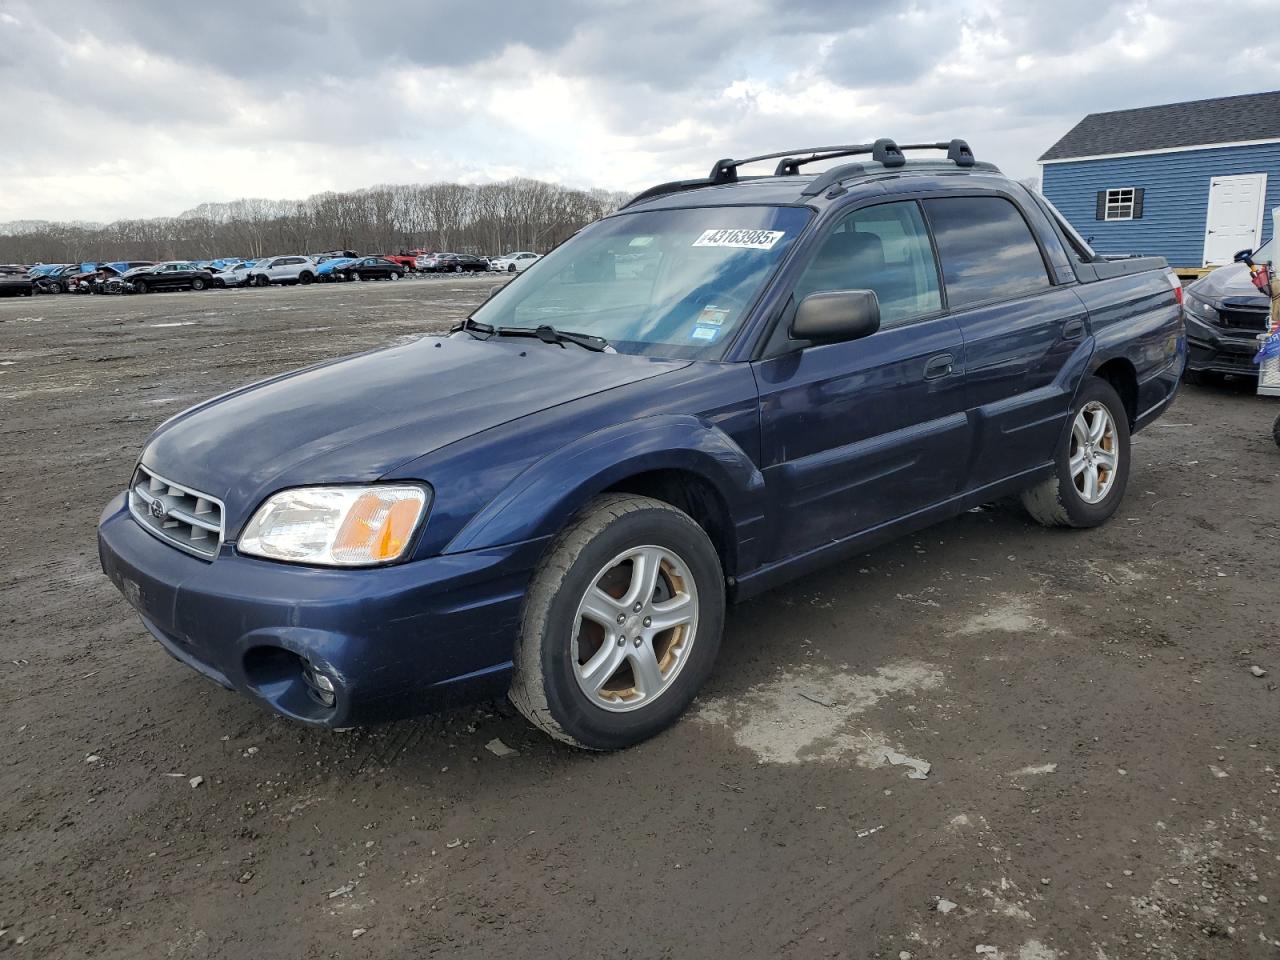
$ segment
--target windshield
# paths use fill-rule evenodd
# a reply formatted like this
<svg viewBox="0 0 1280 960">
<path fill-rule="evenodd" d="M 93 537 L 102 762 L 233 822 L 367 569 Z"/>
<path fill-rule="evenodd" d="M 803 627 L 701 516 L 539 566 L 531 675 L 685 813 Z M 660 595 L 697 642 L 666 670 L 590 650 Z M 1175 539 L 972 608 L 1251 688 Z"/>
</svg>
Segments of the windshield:
<svg viewBox="0 0 1280 960">
<path fill-rule="evenodd" d="M 677 358 L 718 359 L 765 282 L 810 219 L 810 211 L 796 207 L 727 207 L 675 209 L 624 214 L 596 222 L 537 262 L 474 313 L 474 320 L 497 327 L 533 328 L 543 325 L 604 338 L 619 352 Z"/>
</svg>

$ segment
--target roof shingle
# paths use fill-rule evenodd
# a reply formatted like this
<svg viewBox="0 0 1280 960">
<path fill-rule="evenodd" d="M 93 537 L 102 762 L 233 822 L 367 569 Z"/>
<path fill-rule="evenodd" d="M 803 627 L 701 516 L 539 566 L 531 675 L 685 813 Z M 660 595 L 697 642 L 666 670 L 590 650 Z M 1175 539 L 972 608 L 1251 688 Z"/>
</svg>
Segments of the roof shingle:
<svg viewBox="0 0 1280 960">
<path fill-rule="evenodd" d="M 1280 91 L 1267 92 L 1089 114 L 1038 159 L 1044 161 L 1211 144 L 1280 138 Z"/>
</svg>

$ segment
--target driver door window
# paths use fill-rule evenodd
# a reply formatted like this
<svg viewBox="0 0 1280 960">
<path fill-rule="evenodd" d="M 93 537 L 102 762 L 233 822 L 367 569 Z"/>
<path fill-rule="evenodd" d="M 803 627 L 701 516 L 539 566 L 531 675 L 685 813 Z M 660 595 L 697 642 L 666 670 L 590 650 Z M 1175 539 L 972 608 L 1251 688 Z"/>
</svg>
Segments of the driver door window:
<svg viewBox="0 0 1280 960">
<path fill-rule="evenodd" d="M 940 313 L 942 309 L 937 268 L 927 230 L 916 202 L 895 202 L 859 209 L 842 220 L 823 243 L 795 289 L 795 302 L 812 293 L 836 290 L 871 289 L 877 294 L 881 315 L 881 328 L 889 328 Z"/>
</svg>

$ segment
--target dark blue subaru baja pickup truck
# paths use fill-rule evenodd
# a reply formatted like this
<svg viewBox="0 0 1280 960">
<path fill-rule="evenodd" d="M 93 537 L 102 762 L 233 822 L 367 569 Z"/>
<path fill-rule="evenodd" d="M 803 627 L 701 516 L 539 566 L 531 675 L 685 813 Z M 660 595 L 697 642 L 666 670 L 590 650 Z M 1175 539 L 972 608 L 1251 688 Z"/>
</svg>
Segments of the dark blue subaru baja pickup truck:
<svg viewBox="0 0 1280 960">
<path fill-rule="evenodd" d="M 1186 358 L 1180 286 L 1161 259 L 1102 260 L 1049 205 L 955 141 L 905 146 L 883 139 L 874 144 L 812 148 L 716 164 L 708 178 L 657 185 L 579 233 L 502 288 L 451 332 L 278 376 L 201 403 L 161 425 L 147 444 L 126 489 L 107 506 L 98 529 L 102 566 L 169 653 L 208 677 L 302 723 L 339 727 L 422 712 L 444 701 L 506 693 L 529 720 L 559 739 L 596 750 L 623 747 L 661 731 L 681 714 L 714 667 L 727 603 L 1003 495 L 1018 494 L 1036 521 L 1069 528 L 1099 525 L 1116 511 L 1130 474 L 1130 439 L 1172 402 Z M 946 159 L 908 161 L 903 150 L 943 150 Z M 742 176 L 742 167 L 776 160 L 773 175 Z"/>
</svg>

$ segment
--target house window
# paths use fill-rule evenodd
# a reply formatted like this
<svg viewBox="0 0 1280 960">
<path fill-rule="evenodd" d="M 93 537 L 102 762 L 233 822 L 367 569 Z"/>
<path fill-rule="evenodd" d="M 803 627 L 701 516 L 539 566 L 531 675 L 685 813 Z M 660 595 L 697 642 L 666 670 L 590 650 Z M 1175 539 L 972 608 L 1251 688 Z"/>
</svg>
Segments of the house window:
<svg viewBox="0 0 1280 960">
<path fill-rule="evenodd" d="M 1135 188 L 1114 188 L 1105 191 L 1104 219 L 1108 221 L 1119 220 L 1134 220 L 1135 206 Z"/>
</svg>

